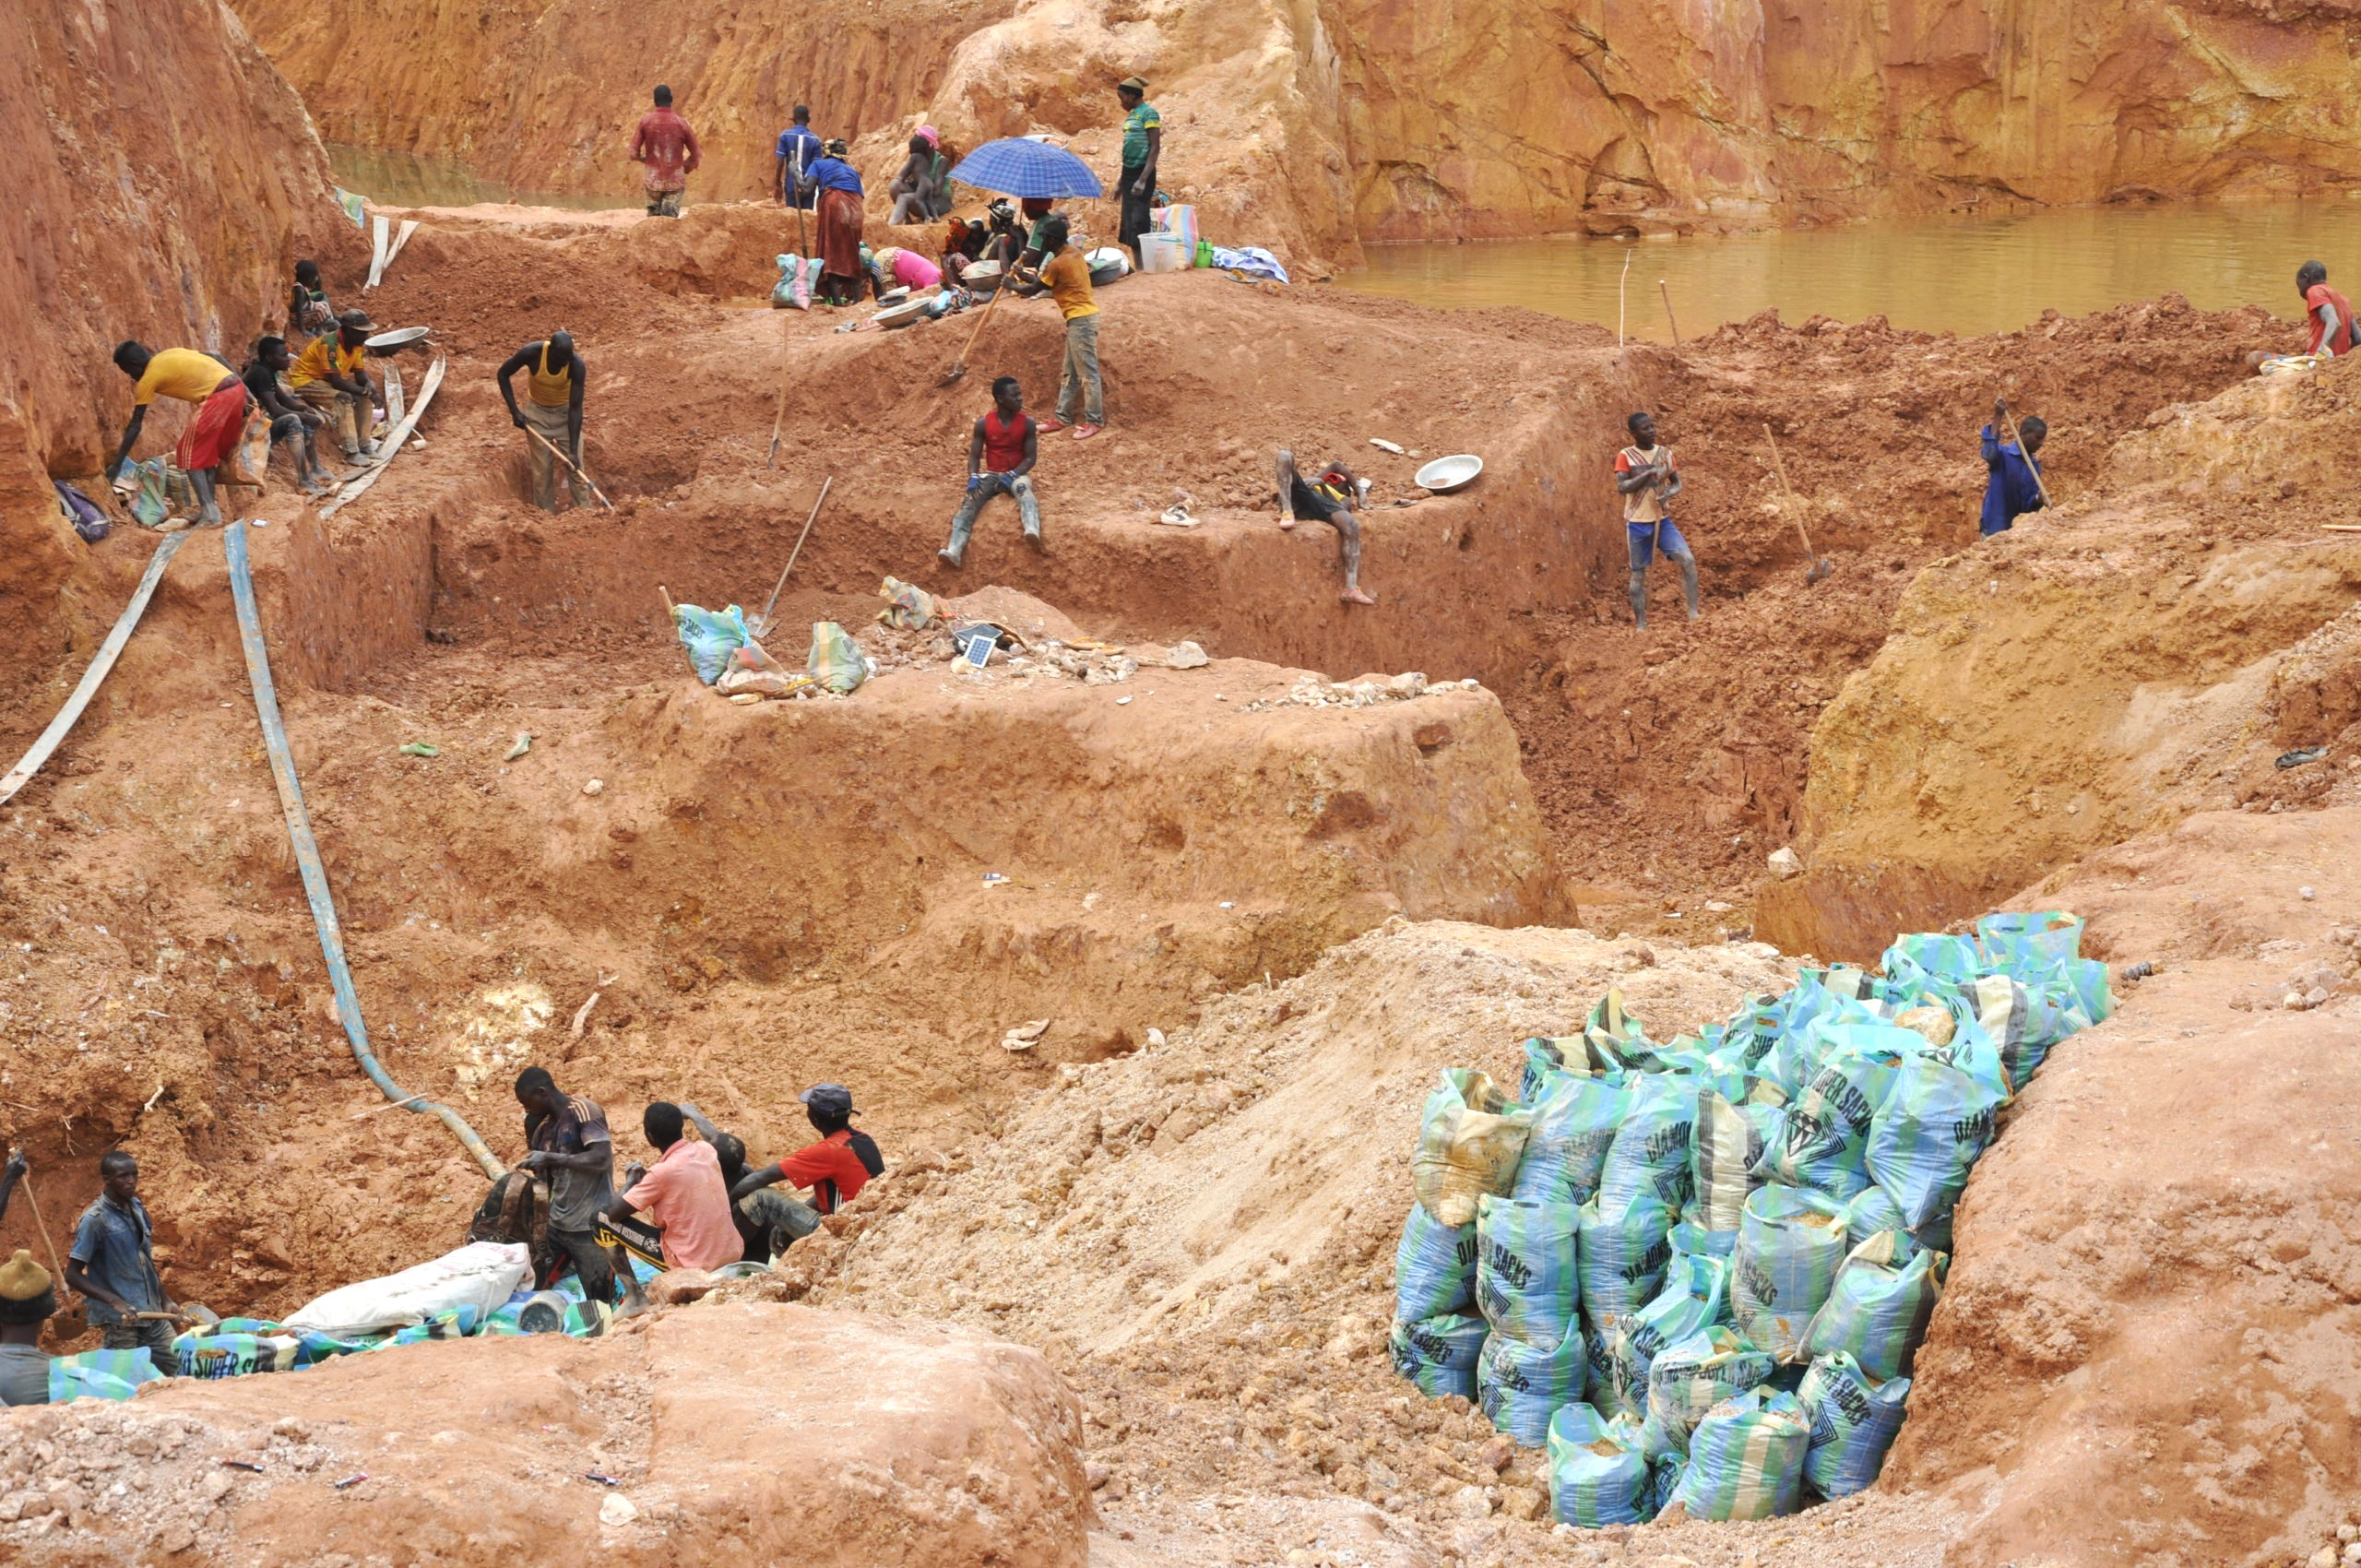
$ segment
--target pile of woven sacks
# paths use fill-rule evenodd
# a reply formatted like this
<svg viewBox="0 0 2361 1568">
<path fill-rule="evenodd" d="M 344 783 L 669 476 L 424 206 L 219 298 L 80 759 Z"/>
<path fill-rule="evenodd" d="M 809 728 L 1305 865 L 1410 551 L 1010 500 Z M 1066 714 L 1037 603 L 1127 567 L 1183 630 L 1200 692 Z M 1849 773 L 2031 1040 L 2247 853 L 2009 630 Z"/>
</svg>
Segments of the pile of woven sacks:
<svg viewBox="0 0 2361 1568">
<path fill-rule="evenodd" d="M 1944 1286 L 1954 1208 L 2001 1111 L 2058 1042 L 2111 1012 L 2106 966 L 2079 956 L 2081 921 L 2051 913 L 1990 915 L 1968 936 L 1930 933 L 1900 938 L 1873 972 L 1845 967 L 1802 970 L 1793 989 L 1750 1002 L 1725 1024 L 1658 1045 L 1610 992 L 1576 1037 L 1530 1039 L 1514 1098 L 1482 1072 L 1450 1069 L 1426 1102 L 1413 1172 L 1417 1197 L 1397 1250 L 1394 1366 L 1428 1395 L 1466 1396 L 1519 1443 L 1548 1447 L 1553 1514 L 1581 1527 L 1643 1522 L 1676 1503 L 1692 1518 L 1758 1520 L 1857 1491 L 1872 1483 L 1905 1416 L 1913 1359 Z"/>
</svg>

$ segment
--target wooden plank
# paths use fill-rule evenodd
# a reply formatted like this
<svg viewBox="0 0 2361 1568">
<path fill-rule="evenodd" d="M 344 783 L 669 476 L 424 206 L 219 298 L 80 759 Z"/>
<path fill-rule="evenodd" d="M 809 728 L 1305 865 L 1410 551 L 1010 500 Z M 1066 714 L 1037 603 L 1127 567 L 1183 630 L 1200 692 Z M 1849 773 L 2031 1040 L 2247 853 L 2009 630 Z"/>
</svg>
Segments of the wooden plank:
<svg viewBox="0 0 2361 1568">
<path fill-rule="evenodd" d="M 163 536 L 130 600 L 62 709 L 21 759 L 5 777 L 0 777 L 0 803 L 5 803 L 33 777 L 62 742 L 113 667 L 142 615 L 172 557 L 190 535 L 185 530 Z"/>
<path fill-rule="evenodd" d="M 388 259 L 387 248 L 389 220 L 382 215 L 374 215 L 373 220 L 373 259 L 371 268 L 364 285 L 364 291 L 378 286 Z"/>
<path fill-rule="evenodd" d="M 407 411 L 402 421 L 386 436 L 378 463 L 368 471 L 347 482 L 337 494 L 320 507 L 320 515 L 326 517 L 368 490 L 384 472 L 405 444 L 432 400 L 444 377 L 446 360 L 439 357 L 431 366 L 421 386 L 417 403 Z"/>
</svg>

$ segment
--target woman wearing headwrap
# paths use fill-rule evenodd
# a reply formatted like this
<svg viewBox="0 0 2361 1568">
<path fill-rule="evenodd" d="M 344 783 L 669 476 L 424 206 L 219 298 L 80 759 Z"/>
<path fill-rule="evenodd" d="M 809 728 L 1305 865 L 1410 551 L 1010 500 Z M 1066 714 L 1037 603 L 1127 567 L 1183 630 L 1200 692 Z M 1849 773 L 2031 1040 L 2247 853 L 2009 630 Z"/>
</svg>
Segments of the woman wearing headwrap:
<svg viewBox="0 0 2361 1568">
<path fill-rule="evenodd" d="M 846 161 L 847 143 L 840 137 L 825 142 L 822 156 L 804 172 L 818 192 L 815 218 L 822 268 L 818 290 L 823 300 L 833 305 L 848 305 L 867 291 L 868 275 L 860 255 L 863 222 L 862 185 L 858 172 Z"/>
</svg>

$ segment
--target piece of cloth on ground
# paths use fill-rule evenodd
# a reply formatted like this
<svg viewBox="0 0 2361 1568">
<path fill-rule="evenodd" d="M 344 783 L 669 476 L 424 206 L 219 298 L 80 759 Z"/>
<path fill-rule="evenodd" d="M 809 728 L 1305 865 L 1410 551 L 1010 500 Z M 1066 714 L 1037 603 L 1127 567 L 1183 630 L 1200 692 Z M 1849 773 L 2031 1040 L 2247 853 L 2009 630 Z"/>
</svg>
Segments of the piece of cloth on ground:
<svg viewBox="0 0 2361 1568">
<path fill-rule="evenodd" d="M 1213 267 L 1247 281 L 1266 280 L 1286 284 L 1291 281 L 1284 267 L 1271 252 L 1262 247 L 1232 247 L 1212 246 Z"/>
</svg>

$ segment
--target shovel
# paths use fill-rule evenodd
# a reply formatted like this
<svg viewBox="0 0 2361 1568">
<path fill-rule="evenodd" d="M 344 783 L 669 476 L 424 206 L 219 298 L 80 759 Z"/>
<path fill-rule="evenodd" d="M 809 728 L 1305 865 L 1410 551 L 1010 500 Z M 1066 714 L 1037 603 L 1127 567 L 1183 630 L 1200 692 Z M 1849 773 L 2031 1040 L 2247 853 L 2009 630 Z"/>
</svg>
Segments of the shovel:
<svg viewBox="0 0 2361 1568">
<path fill-rule="evenodd" d="M 749 627 L 758 639 L 768 636 L 772 628 L 771 617 L 778 597 L 833 483 L 833 475 L 826 479 L 787 563 L 762 613 Z"/>
<path fill-rule="evenodd" d="M 938 386 L 948 387 L 962 380 L 967 373 L 967 359 L 1000 300 L 1013 286 L 1014 277 L 1004 271 L 999 285 L 987 303 L 975 327 L 954 364 L 939 381 Z"/>
<path fill-rule="evenodd" d="M 1996 406 L 2007 426 L 2009 436 L 2020 455 L 2024 457 L 2027 469 L 2031 473 L 2046 511 L 2054 505 L 2040 471 L 2025 450 L 2023 439 L 2012 413 L 2006 406 L 2005 398 L 1996 400 Z"/>
<path fill-rule="evenodd" d="M 1807 586 L 1813 585 L 1828 576 L 1833 571 L 1833 564 L 1814 552 L 1803 523 L 1801 504 L 1788 481 L 1772 429 L 1766 422 L 1763 427 L 1774 469 L 1789 504 L 1789 512 L 1795 522 L 1806 554 L 1810 563 L 1806 578 Z"/>
<path fill-rule="evenodd" d="M 601 505 L 611 511 L 615 510 L 612 505 L 586 472 L 572 461 L 566 454 L 528 426 L 524 426 L 527 434 L 552 454 L 555 458 L 587 485 Z"/>
</svg>

